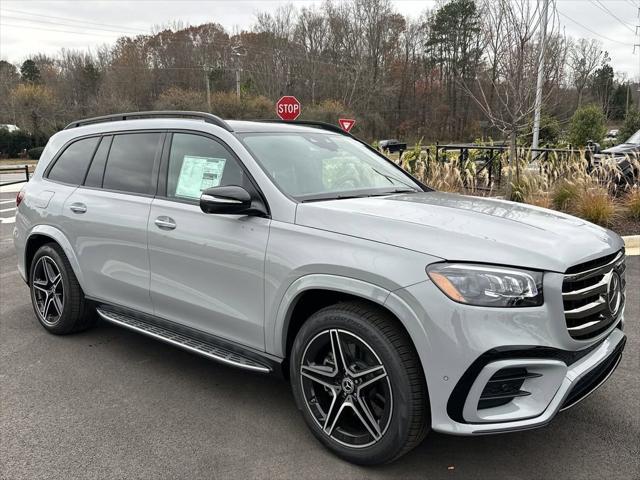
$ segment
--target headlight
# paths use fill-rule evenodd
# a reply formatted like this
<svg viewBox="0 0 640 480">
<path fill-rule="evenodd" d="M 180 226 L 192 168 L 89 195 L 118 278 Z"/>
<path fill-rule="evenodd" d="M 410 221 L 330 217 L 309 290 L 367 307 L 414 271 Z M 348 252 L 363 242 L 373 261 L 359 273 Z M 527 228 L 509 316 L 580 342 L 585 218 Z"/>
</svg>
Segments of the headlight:
<svg viewBox="0 0 640 480">
<path fill-rule="evenodd" d="M 543 274 L 540 272 L 472 264 L 439 263 L 427 266 L 427 273 L 436 286 L 452 300 L 470 305 L 494 307 L 524 307 L 539 306 L 543 304 L 542 282 Z"/>
</svg>

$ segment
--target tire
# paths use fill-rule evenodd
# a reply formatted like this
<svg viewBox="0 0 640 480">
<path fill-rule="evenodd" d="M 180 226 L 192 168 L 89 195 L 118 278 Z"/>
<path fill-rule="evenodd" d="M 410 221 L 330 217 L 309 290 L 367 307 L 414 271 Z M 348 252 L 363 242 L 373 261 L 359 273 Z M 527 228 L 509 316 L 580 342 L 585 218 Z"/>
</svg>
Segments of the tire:
<svg viewBox="0 0 640 480">
<path fill-rule="evenodd" d="M 58 244 L 54 243 L 49 243 L 42 246 L 37 250 L 31 263 L 29 275 L 29 284 L 33 308 L 37 318 L 43 327 L 51 333 L 61 335 L 79 332 L 88 329 L 96 323 L 97 317 L 95 311 L 86 300 L 75 275 L 67 258 Z"/>
<path fill-rule="evenodd" d="M 393 316 L 364 302 L 350 301 L 330 306 L 317 311 L 303 324 L 292 346 L 290 366 L 290 377 L 296 404 L 312 432 L 330 451 L 350 462 L 363 465 L 371 465 L 392 462 L 420 444 L 428 432 L 430 419 L 428 394 L 423 372 L 417 353 L 408 335 Z"/>
</svg>

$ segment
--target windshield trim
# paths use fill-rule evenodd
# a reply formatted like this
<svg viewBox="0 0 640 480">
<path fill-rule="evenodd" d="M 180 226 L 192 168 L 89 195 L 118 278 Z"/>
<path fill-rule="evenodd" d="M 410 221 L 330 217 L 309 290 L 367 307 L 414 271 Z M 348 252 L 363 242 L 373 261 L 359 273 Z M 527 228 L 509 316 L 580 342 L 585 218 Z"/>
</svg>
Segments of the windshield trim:
<svg viewBox="0 0 640 480">
<path fill-rule="evenodd" d="M 259 159 L 258 157 L 245 141 L 244 137 L 258 135 L 286 135 L 297 134 L 297 132 L 287 131 L 278 132 L 270 131 L 256 131 L 246 132 L 234 132 L 234 135 L 242 145 L 249 153 L 255 162 L 280 193 L 290 200 L 296 203 L 300 203 L 314 201 L 302 197 L 311 197 L 315 198 L 322 194 L 312 194 L 301 196 L 294 196 L 285 191 L 275 180 Z M 325 130 L 318 129 L 318 134 L 328 135 L 337 137 L 342 136 L 349 138 L 362 145 L 375 155 L 388 163 L 422 190 L 415 189 L 416 192 L 427 192 L 434 191 L 434 189 L 426 185 L 383 154 L 364 141 L 350 134 L 341 134 Z M 356 192 L 357 191 L 327 192 L 330 197 L 317 200 L 336 200 L 340 195 Z M 405 193 L 404 189 L 400 192 L 389 192 L 389 188 L 380 187 L 375 189 L 362 189 L 360 192 L 364 190 L 374 190 L 373 195 L 380 195 L 380 191 L 386 191 L 390 194 L 399 193 Z M 309 133 L 305 131 L 299 133 Z M 396 187 L 400 189 L 403 187 Z"/>
</svg>

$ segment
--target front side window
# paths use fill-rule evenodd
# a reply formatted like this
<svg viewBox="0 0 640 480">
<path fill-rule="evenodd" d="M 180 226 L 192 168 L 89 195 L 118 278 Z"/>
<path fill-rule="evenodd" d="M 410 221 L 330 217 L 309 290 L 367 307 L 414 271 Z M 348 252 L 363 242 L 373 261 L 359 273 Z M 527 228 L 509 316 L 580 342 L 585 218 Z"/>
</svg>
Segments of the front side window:
<svg viewBox="0 0 640 480">
<path fill-rule="evenodd" d="M 132 133 L 115 135 L 112 141 L 104 173 L 103 184 L 104 189 L 116 190 L 125 192 L 143 194 L 153 194 L 155 189 L 155 180 L 153 176 L 153 168 L 156 155 L 160 143 L 161 133 Z"/>
<path fill-rule="evenodd" d="M 346 136 L 322 133 L 247 133 L 240 135 L 245 145 L 280 189 L 290 196 L 302 201 L 378 195 L 407 191 L 422 191 L 421 187 L 408 176 L 358 142 Z"/>
<path fill-rule="evenodd" d="M 247 187 L 247 181 L 246 176 L 237 161 L 222 144 L 210 138 L 199 135 L 179 133 L 175 133 L 172 140 L 169 159 L 167 183 L 167 197 L 188 200 L 198 200 L 202 191 L 212 187 L 234 185 Z"/>
<path fill-rule="evenodd" d="M 48 177 L 51 180 L 57 181 L 74 185 L 80 185 L 83 181 L 97 144 L 100 139 L 99 137 L 92 137 L 79 140 L 68 146 L 58 158 L 49 172 Z"/>
</svg>

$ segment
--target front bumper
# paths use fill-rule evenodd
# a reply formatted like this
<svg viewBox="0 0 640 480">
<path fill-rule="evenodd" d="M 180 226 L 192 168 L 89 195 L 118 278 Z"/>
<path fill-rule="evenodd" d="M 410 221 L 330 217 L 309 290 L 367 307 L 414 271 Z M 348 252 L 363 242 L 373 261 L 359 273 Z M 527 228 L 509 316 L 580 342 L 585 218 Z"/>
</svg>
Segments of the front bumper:
<svg viewBox="0 0 640 480">
<path fill-rule="evenodd" d="M 424 335 L 415 342 L 422 363 L 429 392 L 432 430 L 459 435 L 487 434 L 530 429 L 546 425 L 558 412 L 580 401 L 602 384 L 617 366 L 626 338 L 622 330 L 624 311 L 607 330 L 588 340 L 573 339 L 568 333 L 561 295 L 548 294 L 544 306 L 518 309 L 493 309 L 457 304 L 445 298 L 435 285 L 428 281 L 393 292 L 414 311 L 423 326 Z M 507 369 L 524 371 L 526 379 L 521 386 L 522 395 L 497 406 L 479 403 L 485 388 L 497 373 Z M 562 292 L 562 274 L 548 273 L 545 277 L 545 292 Z"/>
<path fill-rule="evenodd" d="M 577 352 L 557 351 L 555 356 L 552 352 L 541 352 L 542 356 L 549 355 L 549 358 L 537 358 L 526 355 L 526 351 L 517 352 L 513 358 L 502 360 L 489 360 L 481 369 L 465 396 L 459 399 L 455 396 L 464 391 L 455 392 L 449 401 L 450 415 L 456 416 L 462 422 L 456 422 L 454 430 L 444 429 L 440 430 L 461 435 L 498 433 L 536 428 L 546 425 L 560 411 L 570 408 L 591 394 L 607 380 L 619 364 L 626 341 L 626 337 L 620 329 L 616 328 L 594 348 L 587 348 L 588 353 L 572 363 L 568 354 Z M 486 384 L 490 374 L 494 373 L 498 368 L 526 367 L 529 371 L 542 375 L 524 383 L 523 390 L 531 391 L 531 395 L 515 399 L 507 405 L 479 410 L 478 406 L 480 395 Z"/>
</svg>

